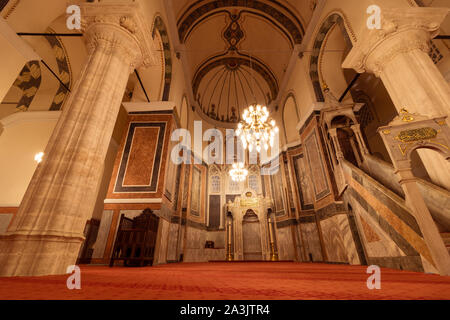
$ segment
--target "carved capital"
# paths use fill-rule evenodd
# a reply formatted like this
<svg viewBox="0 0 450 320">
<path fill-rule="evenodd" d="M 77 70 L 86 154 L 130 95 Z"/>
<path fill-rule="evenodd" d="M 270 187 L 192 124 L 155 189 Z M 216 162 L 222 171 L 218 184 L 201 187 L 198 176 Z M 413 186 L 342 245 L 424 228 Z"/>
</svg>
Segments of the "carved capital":
<svg viewBox="0 0 450 320">
<path fill-rule="evenodd" d="M 98 50 L 105 50 L 109 52 L 117 51 L 124 55 L 124 59 L 130 61 L 131 67 L 136 68 L 142 66 L 148 66 L 156 64 L 156 57 L 150 30 L 145 18 L 142 13 L 143 11 L 137 2 L 120 4 L 84 3 L 80 5 L 82 18 L 82 30 L 86 37 L 86 44 L 89 51 Z"/>
<path fill-rule="evenodd" d="M 343 64 L 343 68 L 350 68 L 355 69 L 358 73 L 369 72 L 373 73 L 377 76 L 380 76 L 386 66 L 396 57 L 400 54 L 416 50 L 420 50 L 428 53 L 430 49 L 430 40 L 438 35 L 440 26 L 450 10 L 447 8 L 416 8 L 386 8 L 382 10 L 381 29 L 376 29 L 370 30 L 366 27 L 360 37 L 361 41 L 354 47 L 348 55 Z"/>
</svg>

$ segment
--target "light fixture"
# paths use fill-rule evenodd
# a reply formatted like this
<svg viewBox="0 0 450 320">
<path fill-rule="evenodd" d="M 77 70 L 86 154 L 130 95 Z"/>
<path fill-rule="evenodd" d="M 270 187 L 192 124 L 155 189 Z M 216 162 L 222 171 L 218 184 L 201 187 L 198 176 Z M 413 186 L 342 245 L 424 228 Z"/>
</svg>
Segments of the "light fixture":
<svg viewBox="0 0 450 320">
<path fill-rule="evenodd" d="M 41 163 L 43 159 L 44 153 L 42 152 L 40 152 L 36 154 L 34 158 L 34 159 L 37 163 Z"/>
<path fill-rule="evenodd" d="M 238 124 L 238 128 L 236 134 L 241 137 L 241 139 L 244 149 L 248 148 L 251 153 L 255 148 L 258 153 L 263 148 L 267 150 L 274 145 L 274 139 L 279 130 L 274 120 L 269 118 L 269 113 L 266 106 L 262 107 L 261 105 L 251 105 L 248 109 L 244 110 L 243 116 L 243 120 Z"/>
<path fill-rule="evenodd" d="M 248 169 L 247 171 L 244 167 L 244 163 L 240 162 L 241 163 L 235 163 L 232 165 L 232 169 L 229 172 L 229 174 L 231 178 L 234 182 L 241 182 L 245 180 L 248 175 Z"/>
</svg>

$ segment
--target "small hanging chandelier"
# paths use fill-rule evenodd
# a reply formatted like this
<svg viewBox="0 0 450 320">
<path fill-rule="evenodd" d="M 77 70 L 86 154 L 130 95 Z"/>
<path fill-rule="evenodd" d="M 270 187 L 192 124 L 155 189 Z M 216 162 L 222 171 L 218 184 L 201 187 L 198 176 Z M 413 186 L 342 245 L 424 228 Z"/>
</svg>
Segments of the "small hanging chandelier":
<svg viewBox="0 0 450 320">
<path fill-rule="evenodd" d="M 248 109 L 244 110 L 243 116 L 243 120 L 238 124 L 237 135 L 241 137 L 242 142 L 244 149 L 248 148 L 251 153 L 255 148 L 258 153 L 263 148 L 268 151 L 269 146 L 273 147 L 276 134 L 279 130 L 273 119 L 269 119 L 269 113 L 266 106 L 262 107 L 261 105 L 251 105 Z"/>
<path fill-rule="evenodd" d="M 245 180 L 248 175 L 248 169 L 247 171 L 244 167 L 244 163 L 242 162 L 238 163 L 234 163 L 232 166 L 232 168 L 229 172 L 229 174 L 231 178 L 234 182 L 241 182 Z"/>
</svg>

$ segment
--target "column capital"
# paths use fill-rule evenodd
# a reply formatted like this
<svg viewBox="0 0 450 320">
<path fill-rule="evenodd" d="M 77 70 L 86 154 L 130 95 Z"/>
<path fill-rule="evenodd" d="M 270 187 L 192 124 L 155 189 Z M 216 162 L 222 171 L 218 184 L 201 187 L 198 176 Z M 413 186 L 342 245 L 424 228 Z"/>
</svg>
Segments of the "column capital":
<svg viewBox="0 0 450 320">
<path fill-rule="evenodd" d="M 109 4 L 97 3 L 84 3 L 80 4 L 82 20 L 82 30 L 86 37 L 86 44 L 89 50 L 91 51 L 100 47 L 104 49 L 115 49 L 119 50 L 130 59 L 133 68 L 150 66 L 156 64 L 156 58 L 154 46 L 150 28 L 143 14 L 143 10 L 137 2 L 122 4 L 113 3 Z"/>
<path fill-rule="evenodd" d="M 430 45 L 430 40 L 439 34 L 439 27 L 450 11 L 448 8 L 387 8 L 382 9 L 381 20 L 381 29 L 369 29 L 365 27 L 359 38 L 361 39 L 351 51 L 343 63 L 342 67 L 355 69 L 358 73 L 370 72 L 379 77 L 383 71 L 384 67 L 395 58 L 398 54 L 405 53 L 415 50 L 420 50 L 429 53 Z"/>
<path fill-rule="evenodd" d="M 337 128 L 329 128 L 328 131 L 330 135 L 330 136 L 335 137 L 337 137 Z"/>
</svg>

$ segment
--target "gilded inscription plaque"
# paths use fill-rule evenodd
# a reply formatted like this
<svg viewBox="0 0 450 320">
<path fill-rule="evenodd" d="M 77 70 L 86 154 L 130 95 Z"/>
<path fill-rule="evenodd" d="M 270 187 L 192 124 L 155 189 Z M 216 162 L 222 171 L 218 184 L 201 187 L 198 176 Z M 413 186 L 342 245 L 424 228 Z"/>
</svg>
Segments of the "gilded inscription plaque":
<svg viewBox="0 0 450 320">
<path fill-rule="evenodd" d="M 432 139 L 436 137 L 438 132 L 435 129 L 428 127 L 424 128 L 414 129 L 409 130 L 401 131 L 397 137 L 397 139 L 404 143 L 406 142 L 410 142 L 424 140 Z"/>
</svg>

